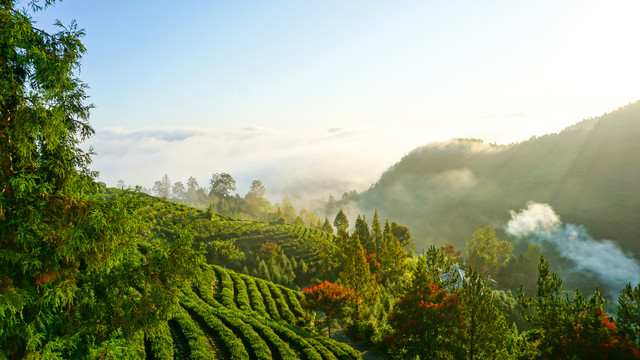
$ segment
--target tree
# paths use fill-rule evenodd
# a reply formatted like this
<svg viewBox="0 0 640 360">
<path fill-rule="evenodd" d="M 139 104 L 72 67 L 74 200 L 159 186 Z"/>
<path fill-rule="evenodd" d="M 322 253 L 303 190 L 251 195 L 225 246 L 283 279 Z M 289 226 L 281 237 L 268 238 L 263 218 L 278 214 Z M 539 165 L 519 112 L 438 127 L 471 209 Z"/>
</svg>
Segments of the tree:
<svg viewBox="0 0 640 360">
<path fill-rule="evenodd" d="M 461 251 L 456 250 L 454 246 L 450 244 L 445 244 L 447 245 L 442 245 L 439 249 L 439 250 L 450 264 L 455 265 L 461 265 L 462 263 L 462 256 Z"/>
<path fill-rule="evenodd" d="M 269 209 L 271 205 L 264 197 L 266 191 L 261 181 L 259 180 L 253 180 L 253 181 L 249 190 L 245 196 L 246 205 L 248 213 L 253 219 L 266 220 Z"/>
<path fill-rule="evenodd" d="M 466 272 L 466 278 L 458 292 L 462 309 L 462 331 L 461 342 L 466 358 L 470 360 L 479 358 L 487 359 L 508 358 L 507 350 L 508 342 L 511 336 L 511 331 L 503 313 L 494 298 L 493 292 L 486 283 L 481 274 L 471 267 Z"/>
<path fill-rule="evenodd" d="M 328 238 L 323 236 L 320 240 L 320 245 L 318 253 L 318 260 L 320 265 L 320 269 L 323 273 L 325 277 L 329 276 L 335 269 L 336 265 L 334 261 L 334 245 Z"/>
<path fill-rule="evenodd" d="M 258 253 L 260 257 L 267 262 L 279 258 L 282 254 L 282 250 L 281 246 L 273 242 L 267 241 L 260 246 Z"/>
<path fill-rule="evenodd" d="M 640 283 L 633 288 L 628 282 L 621 292 L 618 298 L 618 306 L 616 312 L 616 325 L 619 329 L 620 333 L 640 346 Z"/>
<path fill-rule="evenodd" d="M 535 327 L 534 339 L 539 359 L 640 359 L 640 352 L 636 346 L 618 332 L 616 327 L 611 318 L 605 313 L 603 306 L 605 301 L 598 290 L 588 299 L 584 298 L 580 291 L 576 291 L 572 300 L 564 292 L 561 279 L 549 271 L 549 263 L 541 256 L 539 268 L 537 297 L 533 298 L 527 297 L 521 288 L 518 300 L 521 306 L 527 311 L 524 315 L 526 320 Z"/>
<path fill-rule="evenodd" d="M 512 256 L 513 250 L 513 245 L 507 241 L 500 241 L 497 237 L 495 231 L 492 227 L 489 226 L 475 230 L 471 241 L 467 243 L 467 255 L 470 266 L 475 268 L 482 273 L 488 275 L 495 276 L 502 266 L 503 267 Z"/>
<path fill-rule="evenodd" d="M 230 174 L 226 173 L 213 173 L 209 183 L 211 187 L 210 191 L 210 195 L 213 195 L 220 199 L 226 198 L 231 196 L 231 192 L 236 190 L 236 182 Z"/>
<path fill-rule="evenodd" d="M 393 234 L 388 221 L 387 220 L 383 233 L 383 244 L 378 255 L 382 266 L 381 269 L 383 283 L 387 284 L 391 282 L 396 282 L 400 280 L 405 273 L 408 267 L 406 258 L 406 253 L 395 236 Z"/>
<path fill-rule="evenodd" d="M 287 222 L 289 223 L 293 223 L 297 217 L 296 211 L 294 206 L 286 196 L 283 200 L 282 205 L 282 209 L 283 215 Z"/>
<path fill-rule="evenodd" d="M 330 223 L 327 216 L 326 218 L 325 216 L 325 220 L 322 226 L 321 230 L 328 233 L 333 234 L 334 229 L 333 228 Z"/>
<path fill-rule="evenodd" d="M 511 259 L 507 263 L 498 273 L 495 278 L 500 283 L 503 288 L 517 289 L 518 287 L 522 286 L 526 294 L 530 296 L 535 295 L 537 287 L 536 280 L 538 269 L 539 260 L 542 253 L 540 244 L 533 244 L 529 243 L 526 251 Z"/>
<path fill-rule="evenodd" d="M 315 311 L 323 311 L 325 314 L 325 323 L 328 328 L 328 337 L 331 337 L 331 327 L 335 320 L 345 318 L 353 307 L 359 300 L 357 295 L 354 290 L 348 288 L 342 285 L 325 281 L 320 284 L 312 285 L 302 291 L 305 297 L 302 305 L 307 309 Z"/>
<path fill-rule="evenodd" d="M 155 182 L 154 185 L 153 190 L 156 195 L 157 196 L 163 198 L 169 198 L 169 197 L 171 193 L 171 182 L 169 179 L 167 174 L 165 174 L 161 180 Z"/>
<path fill-rule="evenodd" d="M 441 359 L 455 357 L 460 353 L 457 340 L 457 334 L 462 318 L 458 296 L 450 293 L 444 288 L 436 284 L 428 284 L 410 290 L 394 305 L 393 312 L 389 315 L 388 322 L 392 330 L 388 335 L 387 340 L 398 358 L 411 358 L 418 356 L 422 359 Z"/>
<path fill-rule="evenodd" d="M 141 197 L 126 191 L 113 201 L 99 201 L 95 195 L 99 186 L 95 181 L 96 172 L 90 171 L 91 153 L 80 149 L 80 143 L 94 133 L 88 122 L 90 106 L 86 104 L 85 84 L 76 76 L 85 48 L 80 39 L 85 33 L 73 23 L 66 28 L 58 22 L 59 32 L 51 34 L 34 27 L 29 10 L 13 8 L 17 1 L 3 0 L 0 4 L 0 315 L 0 357 L 17 358 L 83 358 L 100 348 L 105 357 L 109 357 L 109 343 L 132 341 L 133 335 L 141 330 L 150 329 L 171 316 L 173 307 L 177 305 L 178 288 L 196 271 L 198 258 L 191 248 L 191 238 L 177 235 L 170 244 L 144 240 L 145 225 L 141 220 Z M 32 12 L 43 10 L 56 1 L 46 0 L 43 5 L 30 1 Z"/>
<path fill-rule="evenodd" d="M 187 183 L 186 198 L 187 204 L 194 206 L 198 203 L 199 194 L 198 196 L 199 185 L 197 181 L 194 177 L 193 178 L 192 176 L 188 178 Z"/>
<path fill-rule="evenodd" d="M 245 197 L 248 199 L 250 198 L 259 199 L 263 199 L 265 194 L 266 194 L 266 190 L 261 181 L 259 180 L 253 180 L 248 192 L 247 193 Z"/>
<path fill-rule="evenodd" d="M 358 236 L 362 244 L 363 248 L 367 250 L 370 253 L 375 252 L 375 246 L 372 241 L 370 232 L 369 227 L 364 218 L 361 218 L 359 214 L 355 223 L 355 232 Z"/>
<path fill-rule="evenodd" d="M 370 271 L 370 266 L 367 261 L 364 250 L 357 234 L 355 232 L 347 241 L 347 246 L 344 252 L 344 257 L 342 263 L 342 270 L 340 273 L 340 277 L 345 286 L 352 289 L 360 296 L 364 303 L 365 307 L 373 306 L 377 300 L 379 291 L 375 278 Z M 362 319 L 367 309 L 362 309 L 360 302 L 355 303 L 355 316 L 357 320 Z"/>
<path fill-rule="evenodd" d="M 374 209 L 374 214 L 373 219 L 371 225 L 371 235 L 372 239 L 375 244 L 375 252 L 379 254 L 381 247 L 382 249 L 382 242 L 383 240 L 382 235 L 382 230 L 378 217 L 377 208 L 375 211 Z"/>
<path fill-rule="evenodd" d="M 182 201 L 186 200 L 186 190 L 182 182 L 178 181 L 179 182 L 174 183 L 172 187 L 172 191 L 171 191 L 173 199 L 174 199 L 178 201 Z"/>
<path fill-rule="evenodd" d="M 412 238 L 411 233 L 408 227 L 401 225 L 397 224 L 396 222 L 392 222 L 391 225 L 391 231 L 393 235 L 397 238 L 401 246 L 405 246 L 411 243 Z"/>
<path fill-rule="evenodd" d="M 349 235 L 348 234 L 347 230 L 349 226 L 349 223 L 347 218 L 342 209 L 340 209 L 335 218 L 333 224 L 335 226 L 337 234 L 338 237 L 345 238 Z"/>
</svg>

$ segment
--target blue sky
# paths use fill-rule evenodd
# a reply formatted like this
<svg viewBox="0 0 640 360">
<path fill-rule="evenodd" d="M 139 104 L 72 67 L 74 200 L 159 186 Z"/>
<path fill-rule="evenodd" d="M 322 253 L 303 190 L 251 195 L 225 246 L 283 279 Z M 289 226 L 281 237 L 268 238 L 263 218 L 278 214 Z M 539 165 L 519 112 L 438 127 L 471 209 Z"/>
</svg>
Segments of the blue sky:
<svg viewBox="0 0 640 360">
<path fill-rule="evenodd" d="M 640 11 L 637 1 L 448 1 L 178 1 L 66 0 L 35 16 L 40 27 L 47 28 L 57 18 L 68 24 L 74 18 L 87 32 L 81 78 L 89 84 L 91 100 L 96 106 L 90 121 L 97 131 L 91 143 L 99 154 L 93 158 L 102 180 L 113 186 L 119 178 L 130 184 L 150 186 L 166 172 L 175 181 L 184 181 L 193 174 L 204 185 L 211 173 L 225 171 L 237 177 L 242 188 L 257 176 L 264 180 L 268 189 L 281 194 L 304 180 L 328 184 L 320 193 L 367 188 L 382 172 L 410 150 L 425 143 L 469 136 L 492 142 L 509 143 L 560 130 L 583 119 L 599 115 L 640 99 L 640 51 L 636 45 L 640 24 L 635 17 Z"/>
</svg>

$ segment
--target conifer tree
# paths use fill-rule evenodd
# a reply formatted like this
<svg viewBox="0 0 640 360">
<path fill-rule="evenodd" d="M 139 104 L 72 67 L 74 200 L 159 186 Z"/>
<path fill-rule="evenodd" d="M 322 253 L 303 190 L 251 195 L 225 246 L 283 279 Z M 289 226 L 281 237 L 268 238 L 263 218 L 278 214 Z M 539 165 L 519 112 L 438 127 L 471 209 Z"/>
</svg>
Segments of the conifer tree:
<svg viewBox="0 0 640 360">
<path fill-rule="evenodd" d="M 363 248 L 369 253 L 375 253 L 375 246 L 372 241 L 371 236 L 368 225 L 365 218 L 362 218 L 359 214 L 355 223 L 355 231 L 358 235 L 362 244 Z"/>
<path fill-rule="evenodd" d="M 318 258 L 320 265 L 320 269 L 326 278 L 330 274 L 335 267 L 334 256 L 334 247 L 332 243 L 326 237 L 322 237 L 320 241 L 320 245 L 318 254 Z"/>
<path fill-rule="evenodd" d="M 93 351 L 99 351 L 105 358 L 112 357 L 110 342 L 132 342 L 135 332 L 153 327 L 170 316 L 177 303 L 177 289 L 197 270 L 197 260 L 187 236 L 177 236 L 171 244 L 150 243 L 142 238 L 146 227 L 140 220 L 141 199 L 128 192 L 112 201 L 97 201 L 95 194 L 99 187 L 94 179 L 97 174 L 89 169 L 92 154 L 81 149 L 79 144 L 94 133 L 88 122 L 90 105 L 86 104 L 86 85 L 76 76 L 85 48 L 80 39 L 85 33 L 73 23 L 66 28 L 58 22 L 59 32 L 51 34 L 34 27 L 30 13 L 52 6 L 56 0 L 30 1 L 31 10 L 14 8 L 20 1 L 4 0 L 0 2 L 0 357 L 60 359 L 85 358 Z"/>
<path fill-rule="evenodd" d="M 374 242 L 375 246 L 375 253 L 379 253 L 382 247 L 382 240 L 383 242 L 382 235 L 382 229 L 378 218 L 378 214 L 377 210 L 378 209 L 374 210 L 374 214 L 373 219 L 371 225 L 371 233 L 372 241 Z"/>
<path fill-rule="evenodd" d="M 348 234 L 347 230 L 349 226 L 349 223 L 347 218 L 342 209 L 340 209 L 338 213 L 337 213 L 333 223 L 336 229 L 337 235 L 337 236 L 341 238 L 345 238 L 349 235 Z"/>
<path fill-rule="evenodd" d="M 511 331 L 503 313 L 496 302 L 493 293 L 480 273 L 471 268 L 465 272 L 466 278 L 458 292 L 461 301 L 462 315 L 462 332 L 461 341 L 465 354 L 466 359 L 489 359 L 508 358 L 507 349 L 511 335 Z"/>
<path fill-rule="evenodd" d="M 355 312 L 356 319 L 361 319 L 366 312 L 367 308 L 374 305 L 378 298 L 379 290 L 374 277 L 371 273 L 366 259 L 364 250 L 357 234 L 355 233 L 348 238 L 347 245 L 340 275 L 341 280 L 345 286 L 354 290 L 361 298 L 364 304 L 364 308 L 358 303 L 356 303 Z"/>
<path fill-rule="evenodd" d="M 640 346 L 640 283 L 633 287 L 628 282 L 621 292 L 618 298 L 618 306 L 616 312 L 616 324 L 623 335 Z"/>
<path fill-rule="evenodd" d="M 637 346 L 621 335 L 612 320 L 605 312 L 603 306 L 605 301 L 597 288 L 594 294 L 586 300 L 578 289 L 572 299 L 564 292 L 561 279 L 551 272 L 547 261 L 541 256 L 539 268 L 537 297 L 533 298 L 528 297 L 520 290 L 518 300 L 521 306 L 527 311 L 524 315 L 526 320 L 535 327 L 537 359 L 640 359 L 640 352 Z"/>
<path fill-rule="evenodd" d="M 328 233 L 333 234 L 334 229 L 333 228 L 330 223 L 327 216 L 325 216 L 325 220 L 322 226 L 321 230 Z"/>
<path fill-rule="evenodd" d="M 395 282 L 400 281 L 403 276 L 406 272 L 408 268 L 407 257 L 407 253 L 402 247 L 398 239 L 391 232 L 388 240 L 387 241 L 387 255 L 390 260 L 388 278 Z"/>
</svg>

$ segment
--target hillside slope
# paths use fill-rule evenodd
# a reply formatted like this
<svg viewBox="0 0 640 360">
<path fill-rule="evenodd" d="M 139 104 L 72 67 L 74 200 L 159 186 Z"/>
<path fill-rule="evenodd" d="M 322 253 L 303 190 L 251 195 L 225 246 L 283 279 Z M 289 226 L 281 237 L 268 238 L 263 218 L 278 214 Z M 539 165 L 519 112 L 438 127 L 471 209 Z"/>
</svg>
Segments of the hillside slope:
<svg viewBox="0 0 640 360">
<path fill-rule="evenodd" d="M 509 210 L 523 209 L 530 200 L 550 204 L 566 223 L 583 224 L 595 238 L 606 238 L 619 242 L 624 249 L 640 257 L 640 225 L 640 148 L 640 101 L 597 118 L 585 120 L 557 134 L 544 136 L 508 146 L 487 145 L 478 140 L 455 140 L 448 143 L 431 144 L 416 149 L 384 173 L 373 187 L 349 200 L 356 202 L 362 212 L 370 213 L 376 207 L 383 217 L 392 217 L 412 228 L 418 250 L 431 244 L 451 243 L 462 248 L 476 228 L 487 225 L 501 229 L 510 217 Z"/>
<path fill-rule="evenodd" d="M 200 281 L 193 284 L 192 289 L 184 289 L 176 316 L 162 324 L 157 331 L 144 334 L 144 338 L 139 338 L 140 353 L 144 347 L 144 357 L 151 360 L 174 359 L 284 359 L 315 359 L 354 360 L 361 359 L 360 353 L 346 344 L 321 336 L 312 334 L 300 327 L 306 323 L 305 314 L 300 304 L 303 294 L 260 279 L 236 273 L 218 266 L 205 266 Z"/>
</svg>

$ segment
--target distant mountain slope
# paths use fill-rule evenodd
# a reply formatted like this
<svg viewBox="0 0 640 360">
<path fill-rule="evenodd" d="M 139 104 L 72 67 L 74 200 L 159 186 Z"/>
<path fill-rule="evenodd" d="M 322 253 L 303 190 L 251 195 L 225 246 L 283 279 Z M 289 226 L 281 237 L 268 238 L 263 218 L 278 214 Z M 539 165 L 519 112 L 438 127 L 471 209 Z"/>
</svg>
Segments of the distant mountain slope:
<svg viewBox="0 0 640 360">
<path fill-rule="evenodd" d="M 616 240 L 627 250 L 640 256 L 640 136 L 640 101 L 597 118 L 585 120 L 557 134 L 543 136 L 508 146 L 487 145 L 478 140 L 459 139 L 446 143 L 430 144 L 416 149 L 386 171 L 372 188 L 352 198 L 363 212 L 370 213 L 376 207 L 383 217 L 393 218 L 412 229 L 418 250 L 432 244 L 450 243 L 462 248 L 476 228 L 486 225 L 500 228 L 510 219 L 509 210 L 523 209 L 529 200 L 550 204 L 565 222 L 585 225 L 594 237 Z"/>
</svg>

